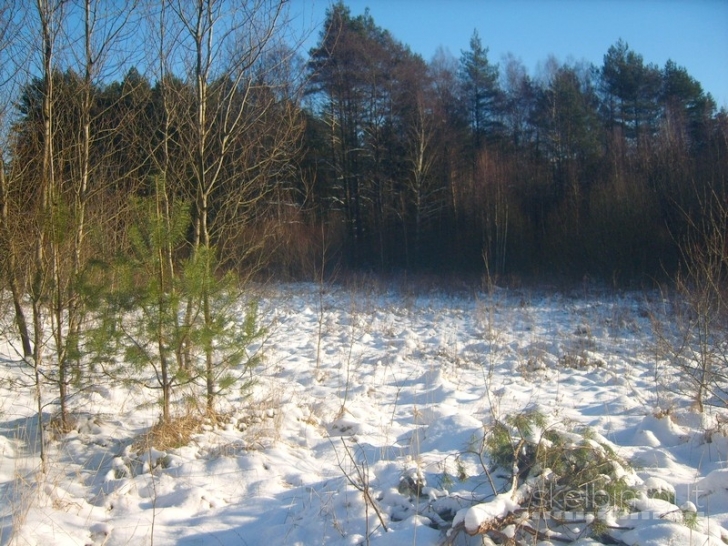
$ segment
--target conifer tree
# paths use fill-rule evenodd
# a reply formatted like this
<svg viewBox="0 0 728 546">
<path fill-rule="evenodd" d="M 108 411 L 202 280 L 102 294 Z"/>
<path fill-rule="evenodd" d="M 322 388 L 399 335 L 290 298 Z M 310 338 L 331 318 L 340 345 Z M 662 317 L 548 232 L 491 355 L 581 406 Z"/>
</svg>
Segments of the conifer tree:
<svg viewBox="0 0 728 546">
<path fill-rule="evenodd" d="M 110 288 L 98 290 L 103 299 L 98 308 L 95 328 L 90 332 L 88 346 L 92 360 L 103 367 L 108 375 L 161 391 L 162 422 L 168 422 L 173 418 L 172 404 L 180 387 L 189 386 L 193 399 L 204 399 L 206 410 L 212 413 L 217 396 L 228 390 L 259 361 L 257 355 L 248 353 L 251 344 L 265 333 L 257 327 L 257 307 L 254 301 L 245 305 L 240 302 L 237 278 L 230 272 L 218 278 L 215 274 L 217 264 L 214 249 L 203 248 L 179 261 L 174 257 L 186 247 L 186 236 L 192 224 L 190 204 L 182 199 L 167 196 L 164 178 L 155 176 L 153 195 L 132 200 L 135 220 L 127 234 L 132 248 L 128 255 L 120 255 L 108 266 L 103 285 Z M 202 383 L 203 395 L 195 386 Z"/>
<path fill-rule="evenodd" d="M 500 90 L 498 84 L 498 66 L 490 63 L 488 56 L 488 48 L 483 45 L 477 30 L 475 30 L 470 41 L 470 49 L 463 51 L 460 61 L 460 80 L 462 99 L 466 107 L 473 136 L 473 143 L 474 155 L 479 150 L 488 132 L 493 132 L 499 123 L 497 115 L 500 105 Z"/>
</svg>

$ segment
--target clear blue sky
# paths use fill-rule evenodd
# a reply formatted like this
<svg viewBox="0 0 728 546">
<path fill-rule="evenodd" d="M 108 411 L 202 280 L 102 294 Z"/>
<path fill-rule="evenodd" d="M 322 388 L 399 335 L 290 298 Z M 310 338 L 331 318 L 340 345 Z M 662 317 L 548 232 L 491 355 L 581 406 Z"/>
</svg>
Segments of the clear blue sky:
<svg viewBox="0 0 728 546">
<path fill-rule="evenodd" d="M 719 107 L 728 107 L 728 0 L 349 0 L 345 2 L 354 15 L 362 14 L 368 6 L 377 25 L 390 31 L 393 36 L 429 61 L 440 45 L 457 57 L 468 47 L 473 31 L 477 29 L 484 46 L 488 47 L 490 62 L 499 63 L 508 51 L 521 60 L 531 75 L 536 75 L 537 67 L 552 53 L 560 62 L 585 60 L 600 66 L 609 47 L 621 38 L 648 63 L 655 63 L 661 68 L 671 58 L 702 84 L 704 90 L 712 94 Z M 295 27 L 313 32 L 304 47 L 315 45 L 330 0 L 291 0 L 291 15 L 295 17 Z"/>
</svg>

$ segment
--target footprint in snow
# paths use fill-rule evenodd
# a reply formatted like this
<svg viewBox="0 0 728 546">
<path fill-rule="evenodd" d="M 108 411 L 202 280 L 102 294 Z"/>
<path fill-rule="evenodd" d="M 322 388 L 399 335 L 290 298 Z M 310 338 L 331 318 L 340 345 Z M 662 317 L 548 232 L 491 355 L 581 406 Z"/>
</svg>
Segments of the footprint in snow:
<svg viewBox="0 0 728 546">
<path fill-rule="evenodd" d="M 112 528 L 113 527 L 105 523 L 96 523 L 90 527 L 90 541 L 85 543 L 85 546 L 102 546 L 106 544 L 111 535 Z"/>
</svg>

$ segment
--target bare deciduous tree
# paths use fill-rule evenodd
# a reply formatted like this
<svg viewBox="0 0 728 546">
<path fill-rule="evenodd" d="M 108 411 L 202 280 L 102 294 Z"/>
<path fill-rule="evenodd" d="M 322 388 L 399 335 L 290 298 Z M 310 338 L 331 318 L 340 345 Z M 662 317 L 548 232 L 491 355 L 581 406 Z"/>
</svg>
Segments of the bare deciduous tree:
<svg viewBox="0 0 728 546">
<path fill-rule="evenodd" d="M 425 239 L 425 227 L 427 220 L 437 213 L 445 196 L 443 187 L 438 187 L 433 178 L 432 173 L 433 167 L 439 157 L 434 145 L 435 133 L 435 123 L 431 107 L 423 93 L 418 93 L 416 100 L 415 110 L 409 123 L 407 139 L 407 157 L 410 167 L 410 177 L 408 181 L 413 201 L 414 215 L 414 248 L 416 261 L 420 264 L 423 254 L 423 247 Z"/>
<path fill-rule="evenodd" d="M 215 259 L 215 245 L 238 226 L 241 217 L 249 217 L 253 208 L 271 188 L 280 169 L 285 167 L 300 132 L 296 111 L 270 78 L 287 60 L 286 54 L 280 59 L 277 38 L 285 13 L 284 0 L 254 0 L 235 5 L 217 0 L 197 0 L 193 2 L 174 0 L 168 3 L 175 27 L 180 29 L 178 54 L 194 90 L 193 102 L 189 111 L 189 134 L 182 135 L 181 148 L 194 176 L 189 192 L 193 206 L 193 259 Z M 212 410 L 217 389 L 212 341 L 204 341 L 206 394 L 208 409 Z M 214 323 L 213 306 L 209 294 L 203 294 L 201 303 L 205 325 Z M 215 273 L 215 263 L 209 263 L 205 268 L 211 278 Z M 186 328 L 191 320 L 192 302 L 188 302 Z"/>
<path fill-rule="evenodd" d="M 5 281 L 12 297 L 16 323 L 21 340 L 23 357 L 28 358 L 32 357 L 32 348 L 29 328 L 22 300 L 24 293 L 19 267 L 17 235 L 14 231 L 18 211 L 17 198 L 14 194 L 17 187 L 17 179 L 22 176 L 21 165 L 13 161 L 11 152 L 12 144 L 11 128 L 13 114 L 12 107 L 15 95 L 18 91 L 22 82 L 22 53 L 19 49 L 20 27 L 23 15 L 16 7 L 6 5 L 0 8 L 0 263 Z M 7 158 L 11 160 L 8 166 Z"/>
</svg>

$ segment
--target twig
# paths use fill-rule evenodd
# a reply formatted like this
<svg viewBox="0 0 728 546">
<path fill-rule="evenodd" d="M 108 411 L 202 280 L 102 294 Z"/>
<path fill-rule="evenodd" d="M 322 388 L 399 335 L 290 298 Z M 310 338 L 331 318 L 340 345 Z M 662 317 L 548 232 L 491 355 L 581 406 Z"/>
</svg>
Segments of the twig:
<svg viewBox="0 0 728 546">
<path fill-rule="evenodd" d="M 154 546 L 154 532 L 156 516 L 156 510 L 157 494 L 155 478 L 154 473 L 154 468 L 152 454 L 152 447 L 151 442 L 148 449 L 149 459 L 149 465 L 150 477 L 152 481 L 153 496 L 152 497 L 152 518 L 151 527 L 150 546 Z"/>
<path fill-rule="evenodd" d="M 366 462 L 362 465 L 358 464 L 354 458 L 349 448 L 345 442 L 344 438 L 341 438 L 342 444 L 348 457 L 355 469 L 359 481 L 354 480 L 349 473 L 345 470 L 339 461 L 338 465 L 349 483 L 363 494 L 366 506 L 371 504 L 385 532 L 388 532 L 388 528 L 384 520 L 384 517 L 370 493 L 369 488 L 368 471 L 362 470 L 362 466 L 366 466 Z"/>
</svg>

